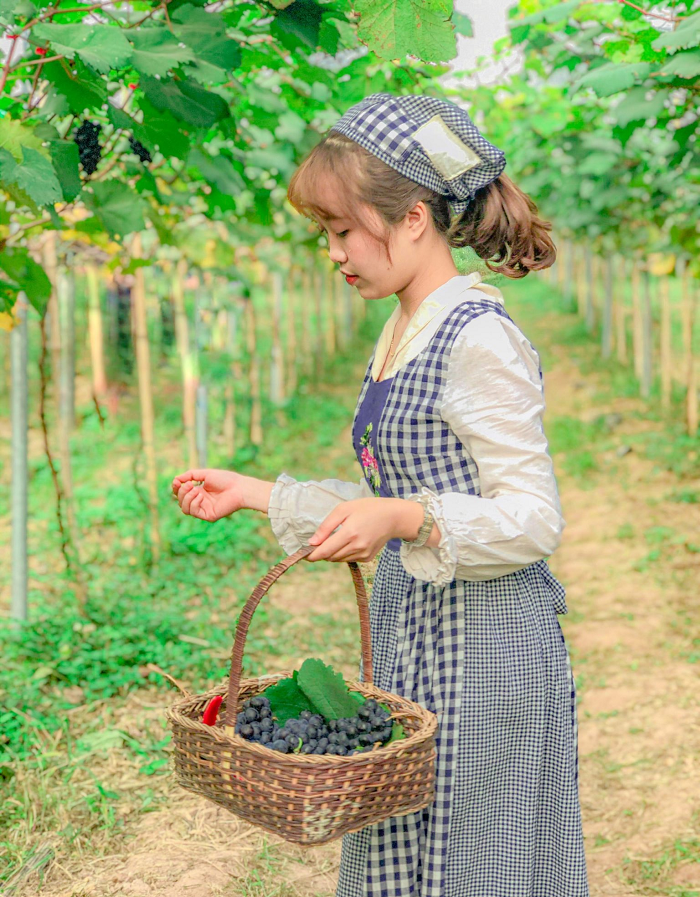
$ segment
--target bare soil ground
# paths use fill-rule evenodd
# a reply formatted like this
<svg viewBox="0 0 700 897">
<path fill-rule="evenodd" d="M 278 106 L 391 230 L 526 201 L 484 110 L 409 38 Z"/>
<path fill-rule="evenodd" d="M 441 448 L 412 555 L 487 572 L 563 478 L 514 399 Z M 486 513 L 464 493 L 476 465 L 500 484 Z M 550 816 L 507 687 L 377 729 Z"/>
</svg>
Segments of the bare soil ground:
<svg viewBox="0 0 700 897">
<path fill-rule="evenodd" d="M 587 483 L 566 473 L 561 454 L 555 460 L 567 526 L 562 545 L 550 562 L 553 572 L 565 584 L 570 615 L 562 620 L 579 684 L 580 784 L 592 896 L 659 894 L 687 897 L 700 894 L 700 829 L 697 813 L 700 802 L 700 726 L 698 712 L 699 631 L 697 613 L 700 572 L 700 506 L 671 500 L 679 480 L 631 451 L 621 456 L 614 452 L 598 458 L 599 467 Z M 96 752 L 92 768 L 105 788 L 134 796 L 110 830 L 95 831 L 89 844 L 79 836 L 69 854 L 57 855 L 40 876 L 32 873 L 18 879 L 16 897 L 311 897 L 330 897 L 335 891 L 340 843 L 304 850 L 262 832 L 177 787 L 169 775 L 149 780 L 159 799 L 153 812 L 143 812 L 143 783 L 117 746 Z M 304 657 L 303 632 L 309 616 L 321 610 L 334 616 L 346 647 L 329 650 L 329 660 L 349 676 L 356 676 L 357 621 L 349 575 L 339 564 L 299 564 L 274 587 L 274 599 L 292 615 L 291 631 L 299 634 L 298 655 L 286 659 L 292 664 Z M 548 416 L 589 417 L 606 413 L 622 415 L 616 431 L 621 441 L 639 429 L 640 423 L 627 417 L 637 404 L 628 398 L 601 405 L 596 398 L 595 375 L 584 379 L 562 349 L 551 348 L 558 360 L 545 372 Z M 120 702 L 88 710 L 101 715 L 103 724 L 143 737 L 162 726 L 163 693 L 145 690 Z M 356 480 L 356 469 L 349 458 L 346 476 Z M 350 445 L 349 432 L 344 432 L 340 444 Z M 70 823 L 71 809 L 66 805 L 64 822 Z"/>
</svg>

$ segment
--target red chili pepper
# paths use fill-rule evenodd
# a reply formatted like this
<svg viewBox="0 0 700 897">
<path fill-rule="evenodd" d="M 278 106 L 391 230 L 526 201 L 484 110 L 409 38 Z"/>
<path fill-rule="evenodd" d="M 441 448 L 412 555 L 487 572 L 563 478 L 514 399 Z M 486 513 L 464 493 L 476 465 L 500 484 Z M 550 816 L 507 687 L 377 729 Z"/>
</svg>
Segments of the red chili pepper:
<svg viewBox="0 0 700 897">
<path fill-rule="evenodd" d="M 205 725 L 214 726 L 216 722 L 219 710 L 223 699 L 221 695 L 216 695 L 208 703 L 204 711 L 203 718 L 203 722 Z"/>
<path fill-rule="evenodd" d="M 129 83 L 128 86 L 129 89 L 135 90 L 137 87 L 137 85 L 133 83 Z"/>
<path fill-rule="evenodd" d="M 37 49 L 36 47 L 36 53 L 41 56 L 42 56 L 46 55 L 47 51 L 47 49 L 38 47 Z"/>
</svg>

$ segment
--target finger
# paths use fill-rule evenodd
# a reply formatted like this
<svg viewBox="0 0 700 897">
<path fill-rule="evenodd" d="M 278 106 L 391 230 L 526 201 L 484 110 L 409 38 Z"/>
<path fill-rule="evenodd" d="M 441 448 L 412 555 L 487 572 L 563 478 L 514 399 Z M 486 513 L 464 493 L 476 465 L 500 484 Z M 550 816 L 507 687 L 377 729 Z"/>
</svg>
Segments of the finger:
<svg viewBox="0 0 700 897">
<path fill-rule="evenodd" d="M 190 514 L 191 512 L 190 510 L 193 499 L 201 493 L 201 487 L 194 487 L 186 494 L 182 502 L 182 508 L 185 513 Z"/>
<path fill-rule="evenodd" d="M 328 538 L 309 555 L 307 556 L 307 560 L 314 561 L 328 559 L 333 556 L 338 552 L 350 548 L 351 538 L 346 534 L 344 534 L 341 527 L 340 531 L 334 534 Z"/>
<path fill-rule="evenodd" d="M 197 481 L 201 481 L 205 480 L 207 471 L 204 469 L 191 469 L 177 476 L 173 480 L 173 488 L 176 492 L 183 483 L 194 480 Z"/>
<path fill-rule="evenodd" d="M 180 487 L 178 491 L 177 497 L 179 502 L 181 506 L 186 495 L 194 488 L 195 488 L 195 484 L 191 482 L 184 482 Z"/>
<path fill-rule="evenodd" d="M 192 500 L 190 504 L 190 514 L 201 519 L 207 519 L 207 515 L 202 506 L 205 495 L 205 493 L 202 489 Z"/>
<path fill-rule="evenodd" d="M 309 545 L 319 544 L 325 541 L 331 534 L 347 517 L 347 512 L 340 504 L 327 516 L 309 540 Z"/>
</svg>

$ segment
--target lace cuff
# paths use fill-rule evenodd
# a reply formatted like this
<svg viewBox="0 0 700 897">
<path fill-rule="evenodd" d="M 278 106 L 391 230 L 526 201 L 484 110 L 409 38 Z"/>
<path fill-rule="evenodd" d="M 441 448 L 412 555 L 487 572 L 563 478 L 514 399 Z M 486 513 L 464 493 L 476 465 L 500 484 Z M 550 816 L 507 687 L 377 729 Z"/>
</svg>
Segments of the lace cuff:
<svg viewBox="0 0 700 897">
<path fill-rule="evenodd" d="M 307 545 L 309 539 L 334 508 L 342 502 L 368 496 L 370 492 L 363 478 L 359 484 L 336 479 L 328 479 L 320 481 L 298 481 L 284 472 L 277 479 L 271 492 L 268 510 L 268 517 L 274 534 L 283 549 L 290 554 Z"/>
<path fill-rule="evenodd" d="M 406 496 L 407 500 L 417 501 L 421 497 L 426 496 L 429 500 L 429 507 L 440 532 L 439 548 L 435 548 L 425 545 L 417 547 L 408 542 L 401 541 L 400 557 L 405 570 L 416 579 L 432 583 L 437 586 L 448 585 L 455 577 L 458 558 L 457 546 L 447 524 L 440 495 L 423 486 L 421 492 Z"/>
<path fill-rule="evenodd" d="M 290 506 L 291 498 L 290 490 L 284 487 L 297 483 L 297 481 L 284 472 L 279 475 L 271 492 L 269 501 L 268 516 L 273 533 L 282 547 L 288 555 L 293 553 L 303 546 L 297 533 L 298 525 L 293 527 L 294 516 Z M 308 534 L 307 539 L 314 533 L 315 529 Z"/>
</svg>

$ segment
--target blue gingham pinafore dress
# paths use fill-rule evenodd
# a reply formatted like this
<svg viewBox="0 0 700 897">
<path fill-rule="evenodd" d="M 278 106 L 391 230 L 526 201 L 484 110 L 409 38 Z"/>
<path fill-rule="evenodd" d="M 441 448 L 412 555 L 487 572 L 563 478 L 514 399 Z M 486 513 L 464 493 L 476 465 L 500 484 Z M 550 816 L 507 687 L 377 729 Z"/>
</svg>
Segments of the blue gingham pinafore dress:
<svg viewBox="0 0 700 897">
<path fill-rule="evenodd" d="M 475 582 L 456 579 L 441 588 L 408 575 L 399 559 L 400 540 L 392 540 L 381 552 L 373 585 L 370 610 L 375 685 L 382 689 L 405 696 L 432 710 L 438 718 L 435 801 L 425 810 L 387 820 L 343 837 L 337 897 L 585 897 L 588 893 L 579 802 L 575 693 L 569 658 L 556 614 L 566 612 L 565 591 L 542 560 L 500 578 Z M 404 498 L 424 485 L 438 493 L 454 491 L 480 495 L 478 468 L 464 446 L 439 415 L 451 347 L 460 329 L 476 316 L 491 311 L 509 317 L 498 302 L 471 298 L 453 308 L 424 350 L 379 384 L 371 378 L 372 354 L 359 396 L 353 424 L 353 444 L 370 486 L 377 495 Z"/>
</svg>

